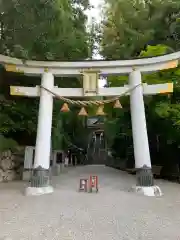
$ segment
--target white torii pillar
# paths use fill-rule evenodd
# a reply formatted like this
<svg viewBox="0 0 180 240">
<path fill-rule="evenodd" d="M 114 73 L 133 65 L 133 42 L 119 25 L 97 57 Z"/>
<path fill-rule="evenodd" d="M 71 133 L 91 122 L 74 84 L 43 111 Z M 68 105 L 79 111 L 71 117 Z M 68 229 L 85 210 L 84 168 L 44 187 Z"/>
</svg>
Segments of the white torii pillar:
<svg viewBox="0 0 180 240">
<path fill-rule="evenodd" d="M 25 195 L 39 195 L 53 192 L 53 187 L 49 185 L 49 178 L 50 174 L 49 170 L 50 164 L 51 142 L 52 115 L 53 109 L 53 98 L 52 94 L 42 88 L 41 88 L 39 108 L 38 122 L 37 131 L 36 141 L 35 154 L 33 173 L 30 181 L 32 186 L 26 188 Z M 42 86 L 51 90 L 54 88 L 54 75 L 50 72 L 43 72 L 42 77 L 41 84 Z"/>
<path fill-rule="evenodd" d="M 153 176 L 151 166 L 151 161 L 149 147 L 147 131 L 146 122 L 144 102 L 143 95 L 143 91 L 141 77 L 141 71 L 135 70 L 130 73 L 129 78 L 129 86 L 135 89 L 130 93 L 130 104 L 131 114 L 132 130 L 134 150 L 135 164 L 137 180 L 135 188 L 133 188 L 135 191 L 143 193 L 145 195 L 150 196 L 163 195 L 159 187 L 154 185 Z"/>
</svg>

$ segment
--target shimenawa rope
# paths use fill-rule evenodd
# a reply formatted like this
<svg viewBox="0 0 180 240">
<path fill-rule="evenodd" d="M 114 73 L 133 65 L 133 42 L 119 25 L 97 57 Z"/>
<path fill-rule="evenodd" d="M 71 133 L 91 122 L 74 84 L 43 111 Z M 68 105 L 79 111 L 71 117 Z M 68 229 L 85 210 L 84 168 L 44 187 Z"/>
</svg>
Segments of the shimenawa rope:
<svg viewBox="0 0 180 240">
<path fill-rule="evenodd" d="M 61 96 L 55 93 L 49 89 L 41 85 L 40 88 L 41 88 L 52 94 L 52 95 L 58 99 L 62 100 L 67 103 L 74 105 L 84 106 L 93 105 L 100 105 L 107 104 L 113 102 L 117 100 L 121 97 L 126 95 L 131 92 L 135 89 L 141 85 L 143 85 L 141 84 L 143 83 L 139 84 L 127 90 L 123 93 L 116 97 L 110 99 L 104 100 L 88 100 L 82 101 L 78 100 L 74 100 L 64 97 Z"/>
</svg>

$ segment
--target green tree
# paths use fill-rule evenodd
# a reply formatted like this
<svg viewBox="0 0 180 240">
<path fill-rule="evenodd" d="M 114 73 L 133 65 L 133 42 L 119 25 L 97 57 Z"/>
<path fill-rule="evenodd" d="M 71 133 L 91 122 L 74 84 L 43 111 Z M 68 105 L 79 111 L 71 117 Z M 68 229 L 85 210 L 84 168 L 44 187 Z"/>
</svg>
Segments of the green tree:
<svg viewBox="0 0 180 240">
<path fill-rule="evenodd" d="M 20 1 L 4 0 L 1 4 L 1 24 L 3 28 L 1 43 L 1 52 L 6 53 L 9 55 L 25 59 L 48 60 L 80 59 L 86 57 L 88 53 L 88 48 L 86 43 L 88 36 L 85 26 L 86 17 L 82 10 L 88 7 L 88 1 L 80 2 L 78 0 L 79 5 L 77 7 L 76 1 L 67 0 L 61 1 L 57 0 L 49 1 L 44 0 L 42 1 L 29 0 L 25 1 L 21 0 Z"/>
<path fill-rule="evenodd" d="M 165 95 L 148 96 L 144 97 L 146 110 L 146 114 L 148 134 L 149 138 L 151 155 L 153 164 L 161 164 L 165 170 L 166 175 L 173 174 L 173 171 L 177 170 L 176 166 L 179 164 L 180 128 L 180 109 L 179 105 L 180 97 L 180 92 L 179 77 L 180 71 L 178 66 L 178 68 L 160 71 L 152 73 L 143 74 L 143 81 L 149 84 L 173 82 L 174 84 L 174 90 L 173 94 Z M 129 105 L 129 100 L 126 98 L 120 98 L 123 108 L 118 115 L 115 115 L 108 119 L 107 124 L 107 131 L 111 132 L 110 138 L 111 142 L 111 146 L 116 156 L 127 160 L 131 159 L 130 163 L 131 167 L 134 160 L 132 156 L 133 155 L 132 146 L 132 138 Z M 143 50 L 140 54 L 141 57 L 149 57 L 155 55 L 168 53 L 170 47 L 163 45 L 158 45 L 156 46 L 148 46 L 146 51 Z M 127 80 L 127 76 L 121 76 L 119 77 L 110 77 L 110 82 L 111 86 L 121 86 Z M 112 115 L 112 108 L 109 108 L 109 111 Z"/>
<path fill-rule="evenodd" d="M 164 1 L 164 2 L 157 0 L 148 1 L 116 0 L 106 0 L 106 4 L 104 10 L 104 19 L 102 23 L 101 32 L 101 52 L 104 58 L 113 59 L 128 59 L 138 57 L 141 51 L 146 48 L 147 45 L 151 45 L 164 44 L 174 49 L 175 50 L 179 49 L 179 42 L 180 38 L 179 29 L 179 25 L 180 1 Z"/>
<path fill-rule="evenodd" d="M 2 54 L 24 59 L 43 60 L 73 60 L 86 59 L 92 56 L 89 45 L 90 33 L 86 28 L 86 22 L 87 18 L 84 11 L 90 7 L 88 0 L 56 0 L 48 1 L 44 0 L 38 1 L 33 0 L 21 1 L 3 0 L 0 4 L 1 8 L 0 21 L 1 26 L 0 45 L 0 50 Z M 0 129 L 0 133 L 7 137 L 12 137 L 18 140 L 22 139 L 27 143 L 23 134 L 22 138 L 22 131 L 26 136 L 26 140 L 32 138 L 31 143 L 34 142 L 36 133 L 39 99 L 24 99 L 16 97 L 9 97 L 9 84 L 18 85 L 34 86 L 40 84 L 40 78 L 37 78 L 6 73 L 1 71 L 0 91 L 3 101 L 1 101 Z M 55 78 L 55 84 L 61 87 L 80 87 L 80 79 L 74 78 Z M 57 128 L 59 120 L 59 111 L 58 107 L 61 103 L 55 101 L 54 107 L 53 124 L 53 128 Z"/>
</svg>

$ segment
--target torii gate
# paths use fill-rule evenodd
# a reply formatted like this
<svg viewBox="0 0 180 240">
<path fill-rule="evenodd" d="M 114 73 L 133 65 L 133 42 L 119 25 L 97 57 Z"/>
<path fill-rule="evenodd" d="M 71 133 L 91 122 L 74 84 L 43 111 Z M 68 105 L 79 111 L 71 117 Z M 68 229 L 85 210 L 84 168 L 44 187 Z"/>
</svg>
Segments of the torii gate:
<svg viewBox="0 0 180 240">
<path fill-rule="evenodd" d="M 137 180 L 135 190 L 149 196 L 162 195 L 159 187 L 154 185 L 151 168 L 151 164 L 144 106 L 143 94 L 148 95 L 173 92 L 173 83 L 150 85 L 142 84 L 141 77 L 141 72 L 149 72 L 177 67 L 180 56 L 180 52 L 176 52 L 168 55 L 142 59 L 117 61 L 93 61 L 71 62 L 62 62 L 24 61 L 6 56 L 0 54 L 0 63 L 4 65 L 6 71 L 17 72 L 22 72 L 26 75 L 37 75 L 41 76 L 41 84 L 42 88 L 36 87 L 29 87 L 11 86 L 11 95 L 16 95 L 32 97 L 40 97 L 37 132 L 34 165 L 34 173 L 32 177 L 31 186 L 26 188 L 26 195 L 38 195 L 53 192 L 53 188 L 49 184 L 49 174 L 48 174 L 50 162 L 51 128 L 52 124 L 53 96 L 47 89 L 61 96 L 72 97 L 95 96 L 117 96 L 129 89 L 134 89 L 129 92 L 130 96 L 130 103 L 132 127 L 135 161 L 135 165 L 137 172 Z M 99 89 L 97 85 L 97 75 L 101 76 L 112 75 L 118 75 L 121 74 L 129 74 L 129 84 L 123 87 L 101 88 Z M 59 88 L 54 85 L 54 76 L 76 76 L 84 74 L 84 84 L 83 88 Z"/>
</svg>

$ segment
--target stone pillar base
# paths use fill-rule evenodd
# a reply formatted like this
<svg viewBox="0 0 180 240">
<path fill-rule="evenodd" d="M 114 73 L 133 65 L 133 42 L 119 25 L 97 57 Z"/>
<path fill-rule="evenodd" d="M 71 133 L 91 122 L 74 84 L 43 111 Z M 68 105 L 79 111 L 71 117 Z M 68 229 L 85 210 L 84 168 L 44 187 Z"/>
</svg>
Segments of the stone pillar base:
<svg viewBox="0 0 180 240">
<path fill-rule="evenodd" d="M 45 169 L 40 166 L 32 170 L 30 181 L 30 186 L 28 186 L 25 190 L 25 194 L 26 196 L 35 195 L 39 195 L 48 194 L 53 192 L 53 188 L 54 187 L 50 186 L 50 169 Z"/>
<path fill-rule="evenodd" d="M 53 191 L 54 191 L 52 186 L 48 186 L 46 187 L 27 187 L 25 190 L 25 195 L 28 196 L 34 196 L 32 195 L 37 196 L 47 194 L 53 193 Z"/>
<path fill-rule="evenodd" d="M 161 196 L 163 195 L 161 190 L 160 187 L 159 187 L 155 185 L 156 186 L 144 187 L 140 186 L 136 186 L 132 187 L 132 191 L 145 196 L 151 196 L 149 197 L 156 196 Z"/>
<path fill-rule="evenodd" d="M 158 186 L 154 185 L 154 180 L 152 170 L 151 168 L 145 165 L 141 168 L 136 169 L 136 186 L 132 187 L 132 191 L 143 195 L 146 196 L 161 196 L 163 195 L 161 190 Z"/>
<path fill-rule="evenodd" d="M 32 170 L 32 173 L 30 181 L 30 187 L 38 188 L 47 187 L 49 186 L 50 176 L 50 169 L 45 169 L 40 166 Z"/>
<path fill-rule="evenodd" d="M 145 165 L 141 168 L 136 169 L 136 184 L 137 186 L 146 187 L 150 187 L 154 186 L 154 180 L 152 170 L 151 168 Z"/>
</svg>

